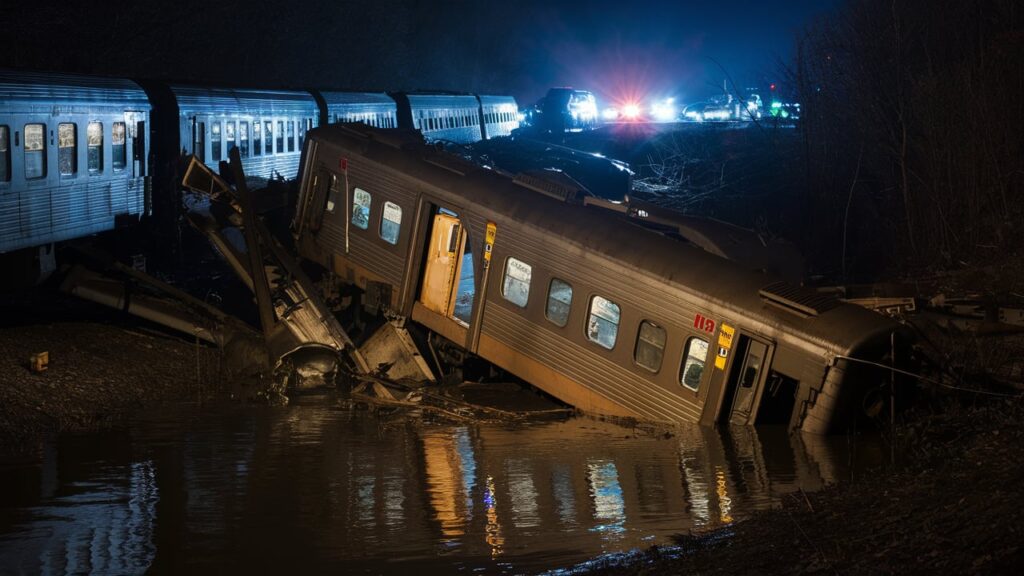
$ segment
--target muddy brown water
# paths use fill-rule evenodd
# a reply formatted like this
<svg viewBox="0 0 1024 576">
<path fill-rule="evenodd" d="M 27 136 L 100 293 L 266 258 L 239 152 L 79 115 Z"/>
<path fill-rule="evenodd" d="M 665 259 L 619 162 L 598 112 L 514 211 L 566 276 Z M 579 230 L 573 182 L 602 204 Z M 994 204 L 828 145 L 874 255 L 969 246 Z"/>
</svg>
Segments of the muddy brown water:
<svg viewBox="0 0 1024 576">
<path fill-rule="evenodd" d="M 787 498 L 850 478 L 851 471 L 880 462 L 884 453 L 875 442 L 791 435 L 780 429 L 737 428 L 723 431 L 693 426 L 660 435 L 587 418 L 520 424 L 485 423 L 463 424 L 426 423 L 412 416 L 382 416 L 348 406 L 340 395 L 305 396 L 287 407 L 218 406 L 165 409 L 136 419 L 123 431 L 58 438 L 44 445 L 39 460 L 3 465 L 0 499 L 0 573 L 101 574 L 234 572 L 291 573 L 338 571 L 353 574 L 533 573 L 573 566 L 592 558 L 670 542 L 672 534 L 720 529 Z"/>
</svg>

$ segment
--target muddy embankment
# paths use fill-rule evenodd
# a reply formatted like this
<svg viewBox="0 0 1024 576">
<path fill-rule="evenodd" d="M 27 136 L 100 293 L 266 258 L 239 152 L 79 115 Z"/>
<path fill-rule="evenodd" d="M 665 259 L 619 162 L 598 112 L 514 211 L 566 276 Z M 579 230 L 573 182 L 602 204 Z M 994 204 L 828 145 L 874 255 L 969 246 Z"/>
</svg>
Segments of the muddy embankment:
<svg viewBox="0 0 1024 576">
<path fill-rule="evenodd" d="M 93 431 L 114 425 L 134 410 L 172 401 L 201 401 L 225 391 L 221 376 L 221 351 L 198 341 L 194 342 L 123 314 L 73 298 L 43 290 L 35 295 L 4 299 L 0 307 L 0 452 L 10 454 L 31 453 L 44 436 L 62 432 Z M 49 354 L 48 368 L 40 373 L 30 370 L 29 358 L 40 351 Z"/>
</svg>

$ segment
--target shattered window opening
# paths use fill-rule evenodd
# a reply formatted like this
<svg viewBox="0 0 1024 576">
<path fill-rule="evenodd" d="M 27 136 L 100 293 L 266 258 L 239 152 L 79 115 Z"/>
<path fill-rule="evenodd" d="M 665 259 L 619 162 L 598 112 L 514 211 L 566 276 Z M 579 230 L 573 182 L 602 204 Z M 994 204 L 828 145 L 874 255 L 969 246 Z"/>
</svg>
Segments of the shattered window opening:
<svg viewBox="0 0 1024 576">
<path fill-rule="evenodd" d="M 564 327 L 568 320 L 572 299 L 572 289 L 571 285 L 555 277 L 551 282 L 549 289 L 548 300 L 545 314 L 548 320 L 560 327 Z"/>
<path fill-rule="evenodd" d="M 505 299 L 514 304 L 520 307 L 526 307 L 528 299 L 532 274 L 532 266 L 509 256 L 506 262 L 505 275 L 502 287 L 502 294 Z"/>
<path fill-rule="evenodd" d="M 688 339 L 685 350 L 683 365 L 680 372 L 680 382 L 686 387 L 694 391 L 698 391 L 706 360 L 709 345 L 707 341 L 696 337 L 692 337 Z"/>
<path fill-rule="evenodd" d="M 587 339 L 609 350 L 615 346 L 620 318 L 620 306 L 600 296 L 594 296 L 591 301 L 587 325 Z"/>
</svg>

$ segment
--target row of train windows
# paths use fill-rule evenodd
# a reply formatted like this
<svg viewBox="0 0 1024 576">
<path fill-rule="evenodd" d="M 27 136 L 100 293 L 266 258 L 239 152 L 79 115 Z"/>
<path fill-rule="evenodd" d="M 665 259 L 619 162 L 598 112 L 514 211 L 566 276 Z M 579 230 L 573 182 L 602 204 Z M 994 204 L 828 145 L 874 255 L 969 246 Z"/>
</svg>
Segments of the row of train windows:
<svg viewBox="0 0 1024 576">
<path fill-rule="evenodd" d="M 468 110 L 459 110 L 459 115 L 451 115 L 447 113 L 440 113 L 433 111 L 420 111 L 419 126 L 420 130 L 436 130 L 465 127 L 479 127 L 479 121 L 476 111 Z"/>
<path fill-rule="evenodd" d="M 488 112 L 484 114 L 485 122 L 488 123 L 511 122 L 516 121 L 516 113 L 508 111 L 494 111 L 492 112 Z"/>
<path fill-rule="evenodd" d="M 390 201 L 385 201 L 383 208 L 379 231 L 380 238 L 392 245 L 397 245 L 402 218 L 402 210 L 400 206 Z M 360 229 L 367 230 L 369 226 L 371 214 L 372 194 L 356 186 L 354 189 L 350 223 Z M 337 176 L 332 173 L 326 209 L 329 213 L 334 213 L 341 190 L 338 188 L 339 182 Z"/>
<path fill-rule="evenodd" d="M 334 122 L 338 123 L 347 122 L 362 122 L 368 125 L 379 128 L 396 128 L 395 118 L 392 114 L 374 113 L 351 113 L 343 114 L 337 113 L 334 117 Z"/>
<path fill-rule="evenodd" d="M 42 123 L 31 123 L 23 125 L 24 143 L 24 176 L 26 180 L 42 179 L 47 176 L 47 125 Z M 75 176 L 79 170 L 78 162 L 79 132 L 78 123 L 58 123 L 57 128 L 57 157 L 58 171 L 61 176 Z M 102 173 L 104 157 L 103 153 L 104 139 L 103 122 L 89 122 L 87 126 L 85 144 L 87 148 L 87 171 L 92 174 Z M 112 167 L 115 171 L 124 170 L 127 161 L 126 140 L 126 124 L 122 122 L 113 122 L 111 128 Z M 0 181 L 11 181 L 11 131 L 9 125 L 0 125 Z M 14 132 L 14 147 L 19 145 L 19 132 Z"/>
<path fill-rule="evenodd" d="M 588 308 L 585 335 L 588 340 L 608 350 L 615 348 L 620 325 L 620 306 L 613 301 L 595 294 L 590 300 Z M 667 338 L 666 329 L 654 322 L 642 319 L 638 329 L 634 350 L 634 360 L 637 365 L 653 373 L 659 372 L 662 366 Z M 532 274 L 532 266 L 515 258 L 509 257 L 506 262 L 502 287 L 502 297 L 519 307 L 525 308 L 529 297 Z M 678 376 L 679 383 L 694 391 L 698 390 L 707 357 L 709 345 L 708 341 L 698 337 L 690 337 L 686 341 Z M 545 314 L 547 320 L 560 327 L 566 326 L 573 298 L 573 288 L 567 281 L 552 277 L 548 290 Z"/>
<path fill-rule="evenodd" d="M 282 120 L 228 121 L 222 122 L 211 122 L 209 132 L 211 161 L 216 162 L 227 158 L 227 153 L 234 147 L 238 148 L 241 157 L 246 158 L 251 156 L 270 155 L 301 150 L 307 130 L 313 127 L 312 117 L 303 119 L 286 121 Z M 206 122 L 198 122 L 196 138 L 196 148 L 201 161 L 206 161 L 205 152 Z"/>
</svg>

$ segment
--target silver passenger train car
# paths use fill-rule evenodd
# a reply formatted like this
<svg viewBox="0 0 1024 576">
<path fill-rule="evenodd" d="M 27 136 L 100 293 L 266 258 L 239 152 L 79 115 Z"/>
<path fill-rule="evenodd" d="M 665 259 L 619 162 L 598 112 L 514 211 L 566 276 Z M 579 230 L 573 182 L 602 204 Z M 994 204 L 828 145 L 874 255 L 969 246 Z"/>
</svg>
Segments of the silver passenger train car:
<svg viewBox="0 0 1024 576">
<path fill-rule="evenodd" d="M 865 362 L 888 363 L 901 353 L 899 326 L 888 318 L 773 279 L 636 224 L 625 216 L 586 204 L 564 183 L 525 174 L 512 179 L 415 143 L 416 133 L 388 133 L 356 125 L 335 125 L 312 131 L 305 152 L 294 228 L 299 253 L 339 278 L 364 290 L 396 313 L 585 412 L 657 421 L 750 424 L 775 423 L 818 434 L 834 429 L 867 386 L 888 381 L 889 372 L 870 367 Z"/>
<path fill-rule="evenodd" d="M 144 91 L 132 81 L 70 75 L 0 71 L 0 254 L 49 244 L 113 229 L 118 218 L 137 219 L 148 212 L 147 160 L 149 143 L 148 125 L 151 107 Z"/>
<path fill-rule="evenodd" d="M 194 154 L 202 161 L 215 166 L 222 160 L 226 161 L 231 147 L 238 147 L 246 175 L 269 179 L 279 175 L 285 179 L 293 179 L 296 175 L 305 133 L 320 123 L 320 110 L 314 97 L 308 92 L 237 89 L 225 89 L 174 85 L 170 87 L 177 103 L 179 136 L 183 154 Z"/>
<path fill-rule="evenodd" d="M 216 169 L 232 147 L 240 149 L 246 175 L 263 178 L 295 178 L 306 133 L 315 126 L 338 122 L 362 122 L 373 127 L 390 128 L 413 125 L 408 98 L 384 93 L 296 91 L 217 88 L 71 75 L 0 70 L 0 254 L 37 248 L 110 230 L 118 219 L 130 221 L 151 213 L 156 221 L 172 226 L 178 212 L 178 168 L 182 155 L 193 154 Z M 508 133 L 519 124 L 513 97 L 419 93 L 411 98 L 427 138 L 471 142 Z"/>
</svg>

